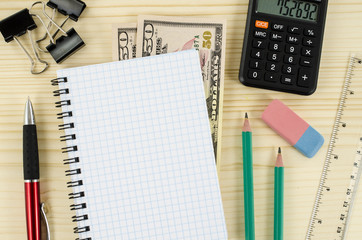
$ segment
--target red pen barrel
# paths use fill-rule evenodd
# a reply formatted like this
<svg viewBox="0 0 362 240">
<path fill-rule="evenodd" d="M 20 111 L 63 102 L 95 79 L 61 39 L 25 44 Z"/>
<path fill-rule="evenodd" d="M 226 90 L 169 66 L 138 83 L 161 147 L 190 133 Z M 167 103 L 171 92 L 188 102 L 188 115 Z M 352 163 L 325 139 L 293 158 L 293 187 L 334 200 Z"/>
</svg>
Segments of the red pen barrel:
<svg viewBox="0 0 362 240">
<path fill-rule="evenodd" d="M 25 182 L 25 200 L 26 212 L 27 232 L 28 240 L 41 240 L 41 233 L 40 210 L 40 195 L 39 182 L 37 181 L 31 181 L 33 182 L 28 181 L 30 182 Z"/>
</svg>

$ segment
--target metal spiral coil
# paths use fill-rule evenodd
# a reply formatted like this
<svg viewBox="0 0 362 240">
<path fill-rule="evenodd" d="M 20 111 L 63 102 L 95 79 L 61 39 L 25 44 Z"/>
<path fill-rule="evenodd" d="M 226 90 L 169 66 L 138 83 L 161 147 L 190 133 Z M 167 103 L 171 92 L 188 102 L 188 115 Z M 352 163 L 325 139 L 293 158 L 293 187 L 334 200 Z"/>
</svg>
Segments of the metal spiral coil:
<svg viewBox="0 0 362 240">
<path fill-rule="evenodd" d="M 54 86 L 58 86 L 60 82 L 61 83 L 65 83 L 67 82 L 67 78 L 65 77 L 59 77 L 61 78 L 56 78 L 51 80 L 51 84 Z"/>
<path fill-rule="evenodd" d="M 72 222 L 78 222 L 83 221 L 88 219 L 88 215 L 86 213 L 85 215 L 77 216 L 73 216 L 72 219 L 73 219 Z"/>
<path fill-rule="evenodd" d="M 74 229 L 74 233 L 82 233 L 90 231 L 90 227 L 88 226 L 84 226 L 86 227 L 75 227 Z M 92 238 L 88 238 L 86 239 L 90 239 Z"/>
<path fill-rule="evenodd" d="M 81 180 L 77 180 L 79 181 L 71 181 L 67 182 L 67 187 L 70 188 L 81 186 L 83 185 L 83 181 Z"/>
<path fill-rule="evenodd" d="M 77 179 L 81 178 L 81 168 L 74 168 L 65 171 L 65 176 L 74 176 L 78 175 Z M 72 222 L 80 222 L 88 220 L 88 214 L 84 213 L 77 213 L 81 215 L 76 215 L 72 217 Z M 82 199 L 86 196 L 84 191 L 79 191 L 77 192 L 73 192 L 68 194 L 69 199 Z M 64 107 L 71 106 L 71 100 L 66 99 L 62 99 L 62 100 L 55 102 L 55 107 L 60 108 Z M 67 182 L 67 187 L 76 189 L 78 187 L 83 186 L 83 180 L 75 180 Z M 61 149 L 63 153 L 74 153 L 78 151 L 78 145 L 70 145 Z M 74 211 L 83 210 L 87 208 L 86 203 L 79 203 L 70 205 L 70 210 Z M 63 164 L 68 165 L 76 164 L 80 162 L 79 157 L 71 157 L 63 160 Z M 57 86 L 62 83 L 67 83 L 67 77 L 61 77 L 50 80 L 53 86 Z M 70 129 L 74 129 L 75 127 L 74 123 L 71 122 L 58 125 L 58 128 L 60 131 Z M 71 118 L 73 115 L 72 111 L 64 111 L 57 114 L 57 119 Z M 60 137 L 60 141 L 68 142 L 76 139 L 76 134 L 67 134 Z M 69 88 L 64 88 L 53 91 L 53 95 L 56 96 L 65 95 L 69 94 Z M 83 226 L 74 228 L 74 233 L 84 233 L 90 231 L 90 226 Z M 92 240 L 91 236 L 86 238 L 78 238 L 75 240 Z"/>
<path fill-rule="evenodd" d="M 65 88 L 67 89 L 60 89 L 53 91 L 53 96 L 59 96 L 65 94 L 69 94 L 69 89 Z"/>
<path fill-rule="evenodd" d="M 81 198 L 85 196 L 84 192 L 79 192 L 77 193 L 72 193 L 68 194 L 70 200 L 71 199 Z"/>
<path fill-rule="evenodd" d="M 59 101 L 55 102 L 56 106 L 56 108 L 59 108 L 63 106 L 67 106 L 71 105 L 71 101 L 69 100 L 61 100 L 63 101 Z"/>
<path fill-rule="evenodd" d="M 68 124 L 64 124 L 58 125 L 58 129 L 61 130 L 70 129 L 74 128 L 74 123 L 66 123 Z"/>
<path fill-rule="evenodd" d="M 63 162 L 64 165 L 76 163 L 80 162 L 79 161 L 79 157 L 76 157 L 72 158 L 64 159 Z"/>
<path fill-rule="evenodd" d="M 71 210 L 79 210 L 87 208 L 86 207 L 86 203 L 82 203 L 78 204 L 74 204 L 70 205 Z"/>
<path fill-rule="evenodd" d="M 67 111 L 69 112 L 62 112 L 57 114 L 58 117 L 56 118 L 61 119 L 68 117 L 72 117 L 73 116 L 72 111 Z"/>
<path fill-rule="evenodd" d="M 77 146 L 70 146 L 68 147 L 63 147 L 62 149 L 62 153 L 74 152 L 78 150 Z"/>
<path fill-rule="evenodd" d="M 71 170 L 66 170 L 65 172 L 66 174 L 64 175 L 69 176 L 81 174 L 81 170 L 79 169 L 75 169 Z"/>
<path fill-rule="evenodd" d="M 76 139 L 76 135 L 74 134 L 68 134 L 70 135 L 66 135 L 60 136 L 61 141 L 65 141 L 74 140 Z"/>
</svg>

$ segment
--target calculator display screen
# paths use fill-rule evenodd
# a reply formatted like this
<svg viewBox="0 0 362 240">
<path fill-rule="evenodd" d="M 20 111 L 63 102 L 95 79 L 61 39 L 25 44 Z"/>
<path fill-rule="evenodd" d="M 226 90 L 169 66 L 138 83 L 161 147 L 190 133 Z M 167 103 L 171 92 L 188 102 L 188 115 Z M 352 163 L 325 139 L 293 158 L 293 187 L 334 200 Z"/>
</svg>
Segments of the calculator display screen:
<svg viewBox="0 0 362 240">
<path fill-rule="evenodd" d="M 301 20 L 312 21 L 316 22 L 318 13 L 318 4 L 305 1 L 297 0 L 258 0 L 257 8 L 257 12 L 271 14 L 275 15 L 288 17 Z"/>
</svg>

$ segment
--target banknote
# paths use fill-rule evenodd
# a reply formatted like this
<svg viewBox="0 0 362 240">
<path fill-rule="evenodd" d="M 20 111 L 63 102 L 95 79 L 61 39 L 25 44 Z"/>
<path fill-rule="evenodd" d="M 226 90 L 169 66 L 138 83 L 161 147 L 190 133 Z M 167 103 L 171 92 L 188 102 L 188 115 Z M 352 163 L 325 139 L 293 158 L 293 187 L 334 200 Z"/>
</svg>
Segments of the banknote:
<svg viewBox="0 0 362 240">
<path fill-rule="evenodd" d="M 132 58 L 136 58 L 136 42 L 137 24 L 135 23 L 125 23 L 121 24 L 114 24 L 112 27 L 112 35 L 113 39 L 112 46 L 112 57 L 113 61 L 132 59 Z"/>
<path fill-rule="evenodd" d="M 226 20 L 221 19 L 178 17 L 150 16 L 138 16 L 137 48 L 136 53 L 137 57 L 142 57 L 174 52 L 190 49 L 196 49 L 199 53 L 207 107 L 216 161 L 219 161 L 221 157 L 222 116 L 225 56 L 226 30 Z"/>
</svg>

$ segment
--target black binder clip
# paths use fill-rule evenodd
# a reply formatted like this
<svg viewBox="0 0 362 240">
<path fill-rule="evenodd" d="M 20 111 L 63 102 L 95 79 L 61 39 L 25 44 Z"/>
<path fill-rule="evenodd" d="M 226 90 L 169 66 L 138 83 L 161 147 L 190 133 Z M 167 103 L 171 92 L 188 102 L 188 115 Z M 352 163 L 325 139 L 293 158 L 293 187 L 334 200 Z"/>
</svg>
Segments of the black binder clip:
<svg viewBox="0 0 362 240">
<path fill-rule="evenodd" d="M 62 28 L 65 22 L 60 26 L 50 17 L 47 14 L 45 10 L 45 4 L 40 1 L 33 3 L 32 7 L 37 4 L 42 4 L 43 8 L 43 13 L 52 25 L 56 26 L 57 31 L 52 37 L 50 34 L 48 28 L 46 28 L 48 34 L 50 38 L 51 42 L 46 48 L 56 62 L 56 63 L 60 63 L 78 50 L 85 45 L 83 41 L 74 29 L 72 28 L 66 32 Z M 58 31 L 62 31 L 64 35 L 63 35 L 54 41 L 54 37 Z"/>
<path fill-rule="evenodd" d="M 33 19 L 31 15 L 39 17 L 36 15 L 30 14 L 28 9 L 24 9 L 0 21 L 0 30 L 6 42 L 10 42 L 14 39 L 17 43 L 25 53 L 29 59 L 31 63 L 31 74 L 39 74 L 43 72 L 47 69 L 49 65 L 46 61 L 40 59 L 37 51 L 36 51 L 32 37 L 31 30 L 38 28 Z M 45 66 L 42 70 L 37 72 L 34 70 L 35 66 L 35 63 L 33 59 L 25 48 L 20 42 L 17 37 L 23 36 L 27 32 L 30 39 L 33 51 L 37 60 L 45 65 Z"/>
<path fill-rule="evenodd" d="M 85 9 L 86 5 L 83 1 L 77 0 L 48 0 L 50 1 L 46 4 L 51 8 L 56 9 L 62 14 L 66 16 L 67 16 L 74 21 L 78 21 L 79 16 L 80 16 L 84 9 Z"/>
<path fill-rule="evenodd" d="M 60 26 L 62 28 L 69 18 L 76 22 L 87 5 L 83 2 L 79 0 L 50 0 L 47 4 L 47 6 L 53 9 L 53 15 L 51 19 L 54 19 L 54 17 L 56 10 L 67 17 Z M 37 44 L 42 41 L 46 38 L 46 34 L 44 37 L 36 41 Z M 59 31 L 59 29 L 53 34 L 53 38 L 56 38 L 55 37 Z M 51 21 L 48 27 L 48 29 L 49 29 L 51 25 Z M 40 49 L 43 51 L 45 50 Z"/>
<path fill-rule="evenodd" d="M 66 36 L 63 35 L 57 39 L 56 40 L 56 44 L 52 43 L 46 47 L 46 48 L 56 62 L 56 63 L 60 63 L 71 55 L 85 45 L 83 41 L 74 29 L 75 28 L 72 28 L 66 32 Z"/>
</svg>

